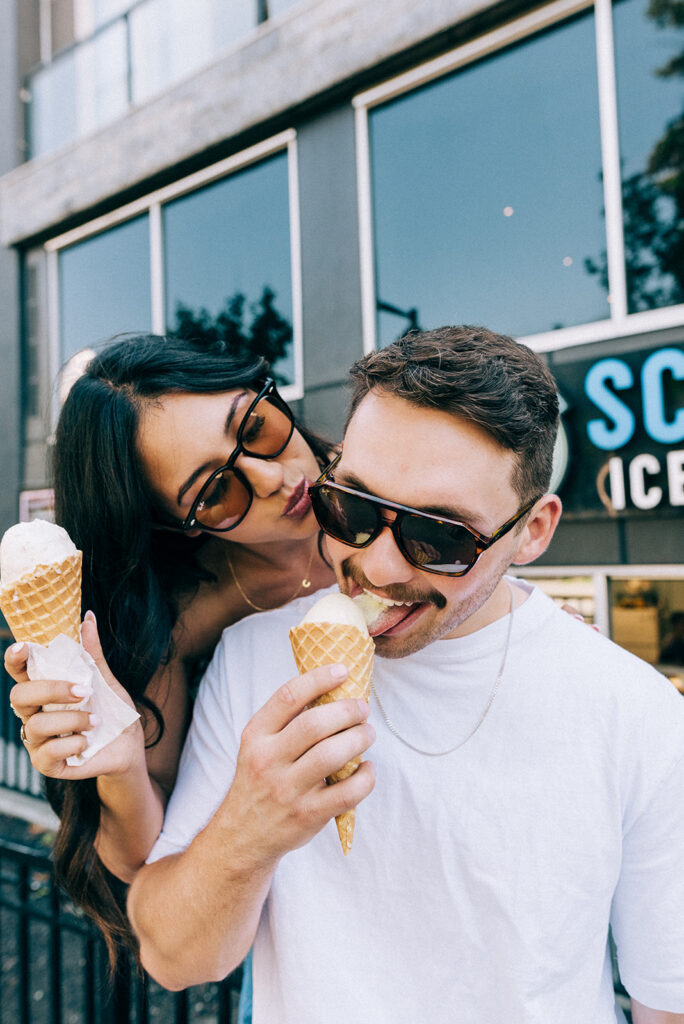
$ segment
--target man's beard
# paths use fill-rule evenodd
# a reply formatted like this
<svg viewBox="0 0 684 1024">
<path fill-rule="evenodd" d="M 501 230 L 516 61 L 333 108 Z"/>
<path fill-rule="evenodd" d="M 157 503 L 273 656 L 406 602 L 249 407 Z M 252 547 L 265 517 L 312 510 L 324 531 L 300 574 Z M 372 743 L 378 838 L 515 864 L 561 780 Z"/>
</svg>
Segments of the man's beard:
<svg viewBox="0 0 684 1024">
<path fill-rule="evenodd" d="M 461 601 L 455 601 L 449 608 L 449 601 L 441 592 L 429 587 L 419 589 L 398 584 L 393 584 L 380 588 L 385 596 L 395 601 L 432 604 L 439 612 L 447 610 L 446 615 L 434 617 L 421 628 L 421 619 L 405 635 L 391 636 L 379 635 L 374 638 L 376 653 L 381 657 L 389 659 L 403 658 L 418 651 L 449 634 L 478 612 L 493 594 L 510 565 L 508 557 L 503 557 L 480 582 L 479 586 Z M 342 562 L 339 572 L 345 581 L 351 581 L 372 592 L 376 589 L 349 557 Z M 430 616 L 429 610 L 424 616 Z"/>
</svg>

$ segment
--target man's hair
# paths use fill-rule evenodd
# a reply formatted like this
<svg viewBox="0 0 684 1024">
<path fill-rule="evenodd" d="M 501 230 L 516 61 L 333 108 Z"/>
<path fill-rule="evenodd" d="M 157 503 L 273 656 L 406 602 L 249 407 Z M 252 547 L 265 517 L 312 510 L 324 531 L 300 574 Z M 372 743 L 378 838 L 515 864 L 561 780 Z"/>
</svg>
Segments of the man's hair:
<svg viewBox="0 0 684 1024">
<path fill-rule="evenodd" d="M 543 361 L 527 347 L 506 336 L 494 333 L 482 327 L 452 326 L 425 332 L 411 332 L 392 344 L 357 361 L 351 368 L 353 390 L 347 424 L 365 396 L 372 391 L 395 395 L 417 406 L 434 408 L 452 413 L 479 426 L 504 448 L 516 454 L 512 485 L 523 502 L 548 490 L 559 415 L 558 398 L 554 379 Z"/>
</svg>

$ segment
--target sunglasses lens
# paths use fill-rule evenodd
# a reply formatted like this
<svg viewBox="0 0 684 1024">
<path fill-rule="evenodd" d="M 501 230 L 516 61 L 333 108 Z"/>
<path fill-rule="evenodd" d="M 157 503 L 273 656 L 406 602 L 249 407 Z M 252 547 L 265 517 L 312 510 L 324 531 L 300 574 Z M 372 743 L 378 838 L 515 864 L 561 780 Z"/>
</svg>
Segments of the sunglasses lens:
<svg viewBox="0 0 684 1024">
<path fill-rule="evenodd" d="M 264 397 L 255 406 L 241 424 L 241 438 L 243 449 L 248 455 L 255 455 L 259 457 L 274 457 L 280 454 L 287 445 L 292 435 L 294 426 L 286 406 Z"/>
<path fill-rule="evenodd" d="M 458 573 L 466 571 L 476 558 L 477 550 L 475 539 L 464 527 L 427 519 L 419 515 L 402 515 L 399 532 L 405 552 L 413 563 L 423 568 L 438 572 Z"/>
<path fill-rule="evenodd" d="M 378 511 L 372 504 L 364 499 L 323 484 L 312 489 L 311 494 L 314 513 L 322 529 L 336 539 L 352 546 L 364 546 L 377 532 L 379 517 Z"/>
<path fill-rule="evenodd" d="M 209 481 L 201 494 L 194 517 L 199 525 L 215 530 L 228 530 L 241 521 L 250 506 L 251 495 L 242 480 L 231 471 L 222 471 Z"/>
</svg>

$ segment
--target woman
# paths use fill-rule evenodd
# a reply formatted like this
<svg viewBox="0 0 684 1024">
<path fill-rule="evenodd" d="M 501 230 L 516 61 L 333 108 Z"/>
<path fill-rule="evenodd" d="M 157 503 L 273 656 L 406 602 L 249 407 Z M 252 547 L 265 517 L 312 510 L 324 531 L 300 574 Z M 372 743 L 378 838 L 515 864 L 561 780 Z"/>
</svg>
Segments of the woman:
<svg viewBox="0 0 684 1024">
<path fill-rule="evenodd" d="M 329 446 L 296 426 L 260 358 L 247 365 L 229 356 L 222 345 L 135 335 L 113 343 L 93 358 L 65 400 L 57 428 L 53 468 L 56 518 L 83 552 L 83 642 L 114 689 L 141 712 L 143 718 L 80 768 L 66 767 L 66 758 L 85 749 L 92 720 L 85 711 L 43 712 L 42 704 L 79 702 L 84 696 L 61 680 L 26 682 L 26 645 L 13 645 L 4 662 L 15 682 L 10 699 L 24 726 L 27 750 L 35 767 L 46 776 L 47 795 L 61 819 L 54 854 L 56 875 L 75 901 L 92 916 L 104 932 L 112 963 L 121 944 L 135 948 L 111 875 L 128 883 L 145 859 L 160 830 L 165 804 L 173 784 L 189 711 L 190 689 L 225 627 L 251 613 L 280 606 L 295 597 L 334 582 L 332 571 L 323 559 L 307 489 L 329 457 Z"/>
</svg>

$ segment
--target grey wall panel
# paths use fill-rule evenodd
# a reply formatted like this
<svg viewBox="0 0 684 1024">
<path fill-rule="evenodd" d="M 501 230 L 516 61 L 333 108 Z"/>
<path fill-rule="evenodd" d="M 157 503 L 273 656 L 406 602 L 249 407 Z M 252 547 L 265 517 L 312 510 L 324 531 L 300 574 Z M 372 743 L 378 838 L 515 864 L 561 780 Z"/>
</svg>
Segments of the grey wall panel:
<svg viewBox="0 0 684 1024">
<path fill-rule="evenodd" d="M 311 426 L 336 439 L 340 437 L 347 404 L 347 371 L 352 362 L 362 355 L 362 331 L 358 223 L 353 109 L 349 103 L 297 127 L 302 246 L 304 368 L 305 391 L 304 416 Z"/>
<path fill-rule="evenodd" d="M 20 400 L 21 396 L 20 371 L 19 260 L 16 251 L 0 248 L 0 359 L 2 370 L 0 374 L 0 474 L 0 534 L 17 519 L 20 466 Z M 13 3 L 0 4 L 0 174 L 7 173 L 19 160 L 19 115 L 17 89 L 17 5 Z"/>
</svg>

